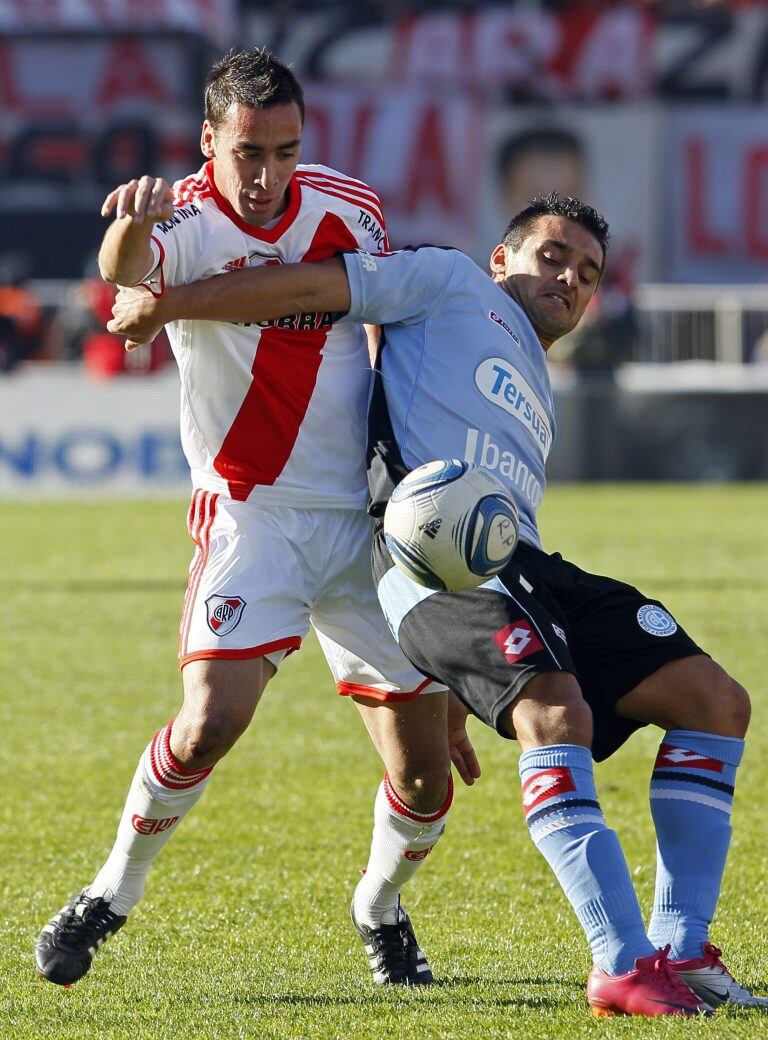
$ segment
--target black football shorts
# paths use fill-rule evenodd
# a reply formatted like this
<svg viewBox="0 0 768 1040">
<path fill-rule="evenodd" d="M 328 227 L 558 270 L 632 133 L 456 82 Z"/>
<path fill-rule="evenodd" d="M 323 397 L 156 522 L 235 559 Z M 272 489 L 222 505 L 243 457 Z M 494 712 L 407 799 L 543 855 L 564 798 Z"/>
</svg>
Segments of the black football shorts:
<svg viewBox="0 0 768 1040">
<path fill-rule="evenodd" d="M 650 599 L 629 584 L 583 571 L 556 553 L 551 555 L 522 542 L 499 577 L 479 588 L 457 593 L 443 593 L 421 588 L 395 568 L 379 528 L 374 539 L 372 561 L 374 579 L 386 617 L 404 653 L 421 672 L 448 685 L 477 717 L 507 737 L 500 724 L 501 715 L 533 676 L 555 670 L 573 672 L 592 711 L 594 726 L 593 756 L 598 762 L 610 756 L 642 723 L 618 716 L 615 703 L 666 663 L 703 652 L 658 600 Z"/>
</svg>

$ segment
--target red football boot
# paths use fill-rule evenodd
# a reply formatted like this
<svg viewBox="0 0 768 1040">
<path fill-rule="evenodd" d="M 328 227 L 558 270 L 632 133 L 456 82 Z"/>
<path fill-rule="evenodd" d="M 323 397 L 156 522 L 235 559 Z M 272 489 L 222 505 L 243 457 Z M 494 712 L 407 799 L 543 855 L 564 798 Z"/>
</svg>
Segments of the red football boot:
<svg viewBox="0 0 768 1040">
<path fill-rule="evenodd" d="M 675 972 L 668 961 L 669 946 L 650 955 L 636 959 L 634 970 L 620 975 L 610 975 L 594 964 L 587 980 L 587 999 L 595 1017 L 626 1015 L 658 1016 L 663 1015 L 696 1016 L 712 1014 L 712 1008 L 697 996 L 680 975 Z"/>
</svg>

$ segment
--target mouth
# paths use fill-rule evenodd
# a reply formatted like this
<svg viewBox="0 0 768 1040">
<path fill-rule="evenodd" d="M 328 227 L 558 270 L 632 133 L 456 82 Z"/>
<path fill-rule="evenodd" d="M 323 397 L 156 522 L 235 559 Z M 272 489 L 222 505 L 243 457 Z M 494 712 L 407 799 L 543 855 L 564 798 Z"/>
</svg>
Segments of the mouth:
<svg viewBox="0 0 768 1040">
<path fill-rule="evenodd" d="M 243 196 L 246 205 L 255 210 L 264 210 L 276 205 L 277 199 L 273 197 L 267 198 L 258 197 L 247 194 Z"/>
<path fill-rule="evenodd" d="M 572 301 L 566 294 L 555 291 L 549 291 L 542 294 L 546 297 L 554 300 L 564 307 L 569 314 L 572 307 Z"/>
</svg>

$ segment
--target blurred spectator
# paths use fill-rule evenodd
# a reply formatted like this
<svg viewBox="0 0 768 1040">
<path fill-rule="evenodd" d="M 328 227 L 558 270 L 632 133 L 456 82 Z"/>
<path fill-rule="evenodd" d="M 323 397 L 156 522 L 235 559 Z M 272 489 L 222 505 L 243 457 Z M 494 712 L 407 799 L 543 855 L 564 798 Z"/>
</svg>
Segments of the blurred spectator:
<svg viewBox="0 0 768 1040">
<path fill-rule="evenodd" d="M 582 199 L 586 197 L 585 183 L 587 174 L 584 148 L 578 136 L 564 127 L 537 125 L 505 138 L 497 150 L 496 171 L 501 214 L 505 222 L 526 206 L 534 195 L 557 191 L 562 195 Z"/>
<path fill-rule="evenodd" d="M 39 345 L 42 325 L 42 308 L 36 296 L 26 283 L 28 266 L 23 256 L 16 254 L 7 254 L 0 258 L 0 372 L 8 372 L 22 361 L 32 356 Z"/>
<path fill-rule="evenodd" d="M 82 359 L 86 372 L 99 378 L 105 378 L 120 374 L 141 374 L 156 371 L 164 367 L 173 358 L 165 332 L 159 335 L 154 343 L 128 353 L 124 349 L 124 340 L 107 332 L 105 328 L 111 317 L 111 309 L 117 288 L 105 283 L 96 272 L 95 257 L 87 265 L 84 279 L 72 292 L 67 302 L 55 314 L 51 339 L 54 343 L 53 354 L 68 361 Z"/>
</svg>

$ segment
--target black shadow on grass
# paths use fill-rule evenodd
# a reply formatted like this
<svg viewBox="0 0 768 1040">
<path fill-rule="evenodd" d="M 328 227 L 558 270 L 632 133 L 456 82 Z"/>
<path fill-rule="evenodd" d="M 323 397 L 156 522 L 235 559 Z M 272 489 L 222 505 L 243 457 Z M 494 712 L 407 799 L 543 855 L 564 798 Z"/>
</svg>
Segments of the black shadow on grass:
<svg viewBox="0 0 768 1040">
<path fill-rule="evenodd" d="M 374 993 L 365 996 L 353 997 L 307 994 L 284 993 L 272 995 L 259 995 L 241 996 L 230 998 L 230 1003 L 250 1007 L 271 1007 L 280 1005 L 318 1007 L 332 1007 L 389 1004 L 392 998 L 404 999 L 411 989 L 401 990 L 389 990 L 383 994 Z M 473 1008 L 479 1005 L 502 1008 L 507 1007 L 526 1007 L 538 1009 L 548 1008 L 554 1010 L 562 1006 L 564 1002 L 545 997 L 540 998 L 520 997 L 498 998 L 474 994 L 471 999 Z M 430 1005 L 445 1004 L 445 1001 L 429 1001 Z M 451 997 L 451 1005 L 455 1006 L 455 999 Z M 434 990 L 434 985 L 426 989 Z M 413 986 L 414 990 L 422 988 Z"/>
</svg>

